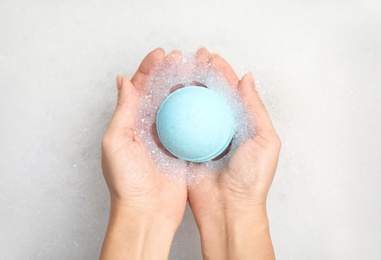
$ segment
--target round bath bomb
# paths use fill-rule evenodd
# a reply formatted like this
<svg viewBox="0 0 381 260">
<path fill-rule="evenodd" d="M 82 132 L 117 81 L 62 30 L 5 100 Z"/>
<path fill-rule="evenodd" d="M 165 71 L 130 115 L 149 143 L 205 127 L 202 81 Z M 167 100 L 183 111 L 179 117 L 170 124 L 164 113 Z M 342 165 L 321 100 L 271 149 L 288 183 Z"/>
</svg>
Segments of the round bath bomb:
<svg viewBox="0 0 381 260">
<path fill-rule="evenodd" d="M 211 160 L 221 154 L 227 147 L 231 141 L 235 131 L 235 124 L 233 115 L 229 107 L 221 97 L 213 91 L 207 88 L 196 86 L 187 86 L 174 92 L 167 97 L 162 104 L 158 112 L 156 122 L 157 132 L 160 140 L 166 149 L 175 156 L 184 160 L 194 162 L 203 162 Z"/>
</svg>

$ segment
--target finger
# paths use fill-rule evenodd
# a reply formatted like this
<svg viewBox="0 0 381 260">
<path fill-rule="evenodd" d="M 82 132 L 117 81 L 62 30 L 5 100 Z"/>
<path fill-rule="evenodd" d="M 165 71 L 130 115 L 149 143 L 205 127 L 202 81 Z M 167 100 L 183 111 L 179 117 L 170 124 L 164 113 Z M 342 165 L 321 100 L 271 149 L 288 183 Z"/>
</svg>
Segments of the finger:
<svg viewBox="0 0 381 260">
<path fill-rule="evenodd" d="M 209 64 L 209 59 L 211 55 L 211 54 L 207 49 L 203 47 L 204 48 L 200 48 L 196 53 L 196 61 L 198 66 L 201 67 L 207 67 Z"/>
<path fill-rule="evenodd" d="M 212 54 L 209 59 L 209 63 L 211 67 L 221 74 L 228 82 L 228 83 L 232 88 L 236 89 L 238 85 L 239 81 L 239 79 L 233 69 L 226 60 L 221 57 L 220 55 L 216 54 Z"/>
<path fill-rule="evenodd" d="M 172 69 L 177 67 L 178 65 L 179 67 L 182 62 L 182 52 L 179 50 L 173 50 L 173 51 L 166 55 L 165 59 L 164 60 L 165 63 L 168 68 L 168 70 L 172 70 Z M 185 75 L 191 75 L 194 71 L 195 65 L 192 63 L 185 63 L 181 70 Z"/>
<path fill-rule="evenodd" d="M 239 83 L 238 89 L 243 100 L 246 105 L 247 109 L 249 113 L 253 118 L 258 135 L 262 135 L 268 133 L 272 133 L 275 131 L 270 118 L 266 109 L 256 89 L 254 80 L 251 72 L 243 76 L 243 77 Z"/>
<path fill-rule="evenodd" d="M 142 61 L 138 69 L 134 75 L 131 79 L 132 84 L 139 90 L 143 90 L 148 80 L 149 73 L 160 63 L 163 61 L 165 55 L 165 51 L 161 48 L 157 48 L 149 53 Z"/>
<path fill-rule="evenodd" d="M 134 125 L 135 123 L 137 108 L 137 102 L 136 91 L 131 81 L 124 77 L 118 75 L 117 80 L 118 90 L 118 99 L 115 111 L 110 124 L 109 129 L 112 133 L 116 133 L 126 135 L 132 139 Z"/>
<path fill-rule="evenodd" d="M 177 64 L 181 63 L 182 59 L 182 54 L 180 50 L 174 50 L 165 56 L 164 61 L 170 64 Z"/>
</svg>

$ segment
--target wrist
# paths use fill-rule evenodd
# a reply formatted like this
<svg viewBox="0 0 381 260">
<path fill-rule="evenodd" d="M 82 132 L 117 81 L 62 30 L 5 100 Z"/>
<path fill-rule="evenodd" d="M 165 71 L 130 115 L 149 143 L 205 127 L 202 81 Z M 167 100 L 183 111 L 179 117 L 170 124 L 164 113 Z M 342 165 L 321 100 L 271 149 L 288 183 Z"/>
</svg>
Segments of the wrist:
<svg viewBox="0 0 381 260">
<path fill-rule="evenodd" d="M 143 225 L 147 222 L 151 225 L 165 226 L 168 231 L 175 233 L 181 222 L 172 215 L 170 215 L 166 212 L 167 208 L 163 208 L 162 204 L 157 201 L 153 202 L 149 201 L 140 201 L 124 200 L 111 198 L 110 217 L 118 216 L 120 218 L 136 219 L 138 221 Z"/>
<path fill-rule="evenodd" d="M 234 209 L 227 207 L 222 211 L 216 212 L 203 222 L 198 222 L 201 237 L 204 259 L 274 259 L 273 252 L 270 236 L 268 219 L 265 206 L 260 205 L 248 208 L 236 208 Z"/>
<path fill-rule="evenodd" d="M 267 212 L 265 204 L 255 205 L 247 206 L 249 205 L 238 205 L 230 206 L 226 203 L 222 204 L 219 205 L 215 204 L 211 209 L 201 215 L 202 214 L 196 214 L 196 221 L 198 226 L 200 230 L 207 230 L 213 228 L 221 228 L 222 226 L 227 230 L 235 224 L 245 223 L 248 222 L 251 224 L 261 224 L 263 221 L 267 221 Z"/>
<path fill-rule="evenodd" d="M 104 244 L 102 250 L 101 259 L 168 259 L 168 257 L 172 241 L 177 228 L 173 223 L 161 216 L 157 216 L 152 212 L 141 209 L 121 206 L 112 205 L 111 207 L 109 223 L 107 230 Z M 114 254 L 118 255 L 110 255 L 109 252 Z"/>
</svg>

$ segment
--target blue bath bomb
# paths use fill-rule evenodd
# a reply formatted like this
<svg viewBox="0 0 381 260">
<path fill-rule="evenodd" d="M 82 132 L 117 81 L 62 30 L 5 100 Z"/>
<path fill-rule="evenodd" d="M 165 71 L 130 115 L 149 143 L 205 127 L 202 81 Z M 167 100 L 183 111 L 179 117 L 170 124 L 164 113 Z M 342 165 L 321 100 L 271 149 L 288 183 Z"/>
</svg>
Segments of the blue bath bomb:
<svg viewBox="0 0 381 260">
<path fill-rule="evenodd" d="M 221 154 L 231 142 L 235 129 L 235 124 L 233 115 L 225 101 L 213 91 L 207 88 L 196 86 L 187 86 L 174 92 L 167 97 L 162 104 L 158 112 L 156 122 L 157 130 L 159 138 L 167 150 L 177 157 L 192 162 L 203 162 L 211 160 Z"/>
</svg>

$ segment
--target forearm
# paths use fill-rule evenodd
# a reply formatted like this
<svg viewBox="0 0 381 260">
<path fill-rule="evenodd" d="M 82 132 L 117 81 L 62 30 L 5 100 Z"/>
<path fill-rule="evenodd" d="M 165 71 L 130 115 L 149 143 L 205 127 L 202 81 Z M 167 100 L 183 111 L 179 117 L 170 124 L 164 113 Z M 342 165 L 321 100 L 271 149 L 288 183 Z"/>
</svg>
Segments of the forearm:
<svg viewBox="0 0 381 260">
<path fill-rule="evenodd" d="M 204 259 L 275 259 L 274 253 L 270 236 L 268 220 L 266 210 L 262 208 L 260 209 L 250 210 L 248 209 L 243 212 L 236 211 L 228 212 L 224 212 L 224 214 L 219 214 L 212 218 L 215 221 L 208 221 L 208 223 L 199 223 L 202 245 Z"/>
<path fill-rule="evenodd" d="M 145 213 L 128 210 L 123 210 L 116 208 L 111 210 L 109 222 L 100 258 L 101 259 L 168 259 L 171 244 L 176 230 L 174 227 L 167 225 L 160 217 Z"/>
</svg>

